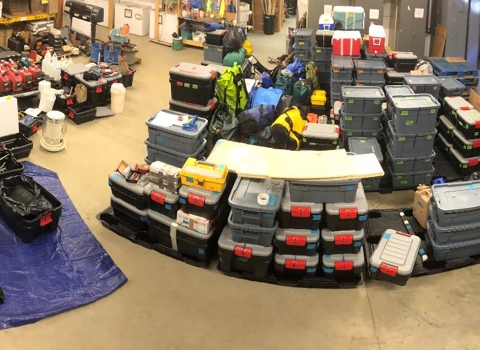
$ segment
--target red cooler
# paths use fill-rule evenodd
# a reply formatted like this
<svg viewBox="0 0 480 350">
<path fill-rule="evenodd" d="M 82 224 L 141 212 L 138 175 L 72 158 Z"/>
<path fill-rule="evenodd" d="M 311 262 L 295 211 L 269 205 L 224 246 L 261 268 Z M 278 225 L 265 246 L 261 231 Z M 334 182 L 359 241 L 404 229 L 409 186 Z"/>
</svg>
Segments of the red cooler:
<svg viewBox="0 0 480 350">
<path fill-rule="evenodd" d="M 369 28 L 369 43 L 368 52 L 371 54 L 383 54 L 385 47 L 385 30 L 383 26 L 382 25 L 378 25 L 372 24 Z"/>
<path fill-rule="evenodd" d="M 333 55 L 338 56 L 360 56 L 360 49 L 362 40 L 361 35 L 359 31 L 341 31 L 335 30 L 332 40 L 333 51 Z"/>
</svg>

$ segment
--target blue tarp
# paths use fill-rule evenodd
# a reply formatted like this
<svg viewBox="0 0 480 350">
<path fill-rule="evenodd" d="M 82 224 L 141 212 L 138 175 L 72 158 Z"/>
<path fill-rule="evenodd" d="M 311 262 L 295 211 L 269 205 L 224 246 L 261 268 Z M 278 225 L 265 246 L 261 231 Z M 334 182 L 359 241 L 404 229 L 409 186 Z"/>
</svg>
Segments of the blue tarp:
<svg viewBox="0 0 480 350">
<path fill-rule="evenodd" d="M 28 162 L 24 162 L 25 174 L 32 177 L 60 200 L 63 206 L 62 213 L 57 231 L 37 237 L 32 243 L 23 244 L 0 218 L 0 285 L 4 290 L 6 299 L 4 304 L 0 306 L 0 330 L 32 323 L 49 316 L 91 303 L 111 293 L 124 284 L 128 280 L 93 235 L 80 216 L 61 183 L 56 173 Z"/>
</svg>

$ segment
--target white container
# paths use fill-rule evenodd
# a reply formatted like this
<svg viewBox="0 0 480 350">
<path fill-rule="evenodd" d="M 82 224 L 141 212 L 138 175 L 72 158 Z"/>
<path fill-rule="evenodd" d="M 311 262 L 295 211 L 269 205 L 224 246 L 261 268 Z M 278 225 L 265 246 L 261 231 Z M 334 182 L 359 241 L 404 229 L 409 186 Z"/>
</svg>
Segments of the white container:
<svg viewBox="0 0 480 350">
<path fill-rule="evenodd" d="M 61 78 L 61 68 L 56 54 L 55 52 L 52 56 L 52 57 L 49 69 L 51 74 L 48 75 L 53 78 L 55 81 L 59 81 Z"/>
<path fill-rule="evenodd" d="M 45 89 L 41 94 L 39 108 L 42 112 L 48 112 L 52 111 L 56 99 L 55 90 L 50 88 L 49 89 Z"/>
<path fill-rule="evenodd" d="M 111 110 L 115 112 L 116 114 L 120 114 L 123 113 L 124 109 L 126 90 L 123 84 L 119 83 L 115 83 L 113 84 L 112 84 L 110 92 L 111 92 Z"/>
<path fill-rule="evenodd" d="M 249 10 L 245 11 L 241 10 L 240 12 L 239 10 L 237 24 L 240 25 L 247 25 L 248 23 L 249 18 L 252 13 L 253 12 Z"/>
<path fill-rule="evenodd" d="M 122 2 L 115 6 L 115 19 L 114 24 L 116 28 L 122 27 L 124 24 L 128 24 L 130 28 L 130 34 L 134 35 L 143 36 L 148 35 L 149 31 L 150 23 L 150 11 L 151 7 L 137 4 L 133 3 Z"/>
<path fill-rule="evenodd" d="M 51 63 L 52 57 L 50 51 L 51 50 L 48 50 L 43 59 L 42 64 L 42 71 L 45 75 L 50 76 L 51 76 Z"/>
<path fill-rule="evenodd" d="M 39 82 L 38 87 L 40 94 L 41 94 L 45 91 L 49 89 L 51 89 L 51 82 L 44 80 L 43 80 Z"/>
<path fill-rule="evenodd" d="M 17 99 L 11 96 L 4 97 L 0 97 L 0 110 L 2 111 L 0 115 L 0 137 L 14 134 L 19 133 L 18 112 L 18 108 Z"/>
</svg>

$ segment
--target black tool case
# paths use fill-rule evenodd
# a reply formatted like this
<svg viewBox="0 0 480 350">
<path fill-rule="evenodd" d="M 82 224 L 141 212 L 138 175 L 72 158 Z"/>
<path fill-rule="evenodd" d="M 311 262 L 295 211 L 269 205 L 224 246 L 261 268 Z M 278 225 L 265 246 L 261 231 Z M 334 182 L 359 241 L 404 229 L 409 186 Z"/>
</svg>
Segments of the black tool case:
<svg viewBox="0 0 480 350">
<path fill-rule="evenodd" d="M 7 150 L 11 151 L 13 155 L 17 160 L 23 158 L 28 158 L 33 148 L 33 142 L 29 140 L 21 133 L 15 133 L 17 134 L 7 135 L 0 138 L 0 150 Z"/>
<path fill-rule="evenodd" d="M 138 184 L 129 182 L 118 172 L 113 172 L 109 174 L 109 186 L 111 187 L 112 193 L 115 197 L 124 201 L 140 210 L 147 208 L 147 203 L 144 196 L 144 188 Z"/>
<path fill-rule="evenodd" d="M 332 231 L 349 230 L 362 230 L 368 217 L 368 204 L 362 184 L 359 184 L 356 194 L 355 203 L 329 203 L 325 205 L 327 228 Z"/>
<path fill-rule="evenodd" d="M 285 183 L 284 194 L 281 204 L 279 214 L 279 226 L 282 228 L 290 228 L 312 230 L 318 230 L 320 227 L 323 209 L 323 204 L 319 203 L 307 203 L 303 202 L 299 203 L 295 203 L 290 200 L 290 191 L 288 182 Z"/>
<path fill-rule="evenodd" d="M 179 202 L 183 211 L 186 213 L 203 217 L 207 219 L 212 219 L 216 217 L 218 213 L 221 204 L 226 201 L 226 197 L 222 193 L 210 191 L 203 189 L 184 185 L 180 188 L 179 193 L 180 197 Z"/>
<path fill-rule="evenodd" d="M 171 98 L 175 100 L 205 106 L 214 97 L 217 72 L 215 68 L 211 67 L 182 62 L 176 66 L 171 68 L 170 71 Z"/>
<path fill-rule="evenodd" d="M 0 152 L 0 180 L 8 177 L 22 174 L 24 170 L 23 164 L 18 162 L 10 151 L 4 150 Z"/>
<path fill-rule="evenodd" d="M 140 210 L 128 203 L 112 195 L 111 198 L 111 206 L 114 212 L 115 217 L 117 217 L 121 222 L 125 222 L 131 225 L 139 231 L 145 231 L 148 229 L 147 220 L 147 209 Z"/>
<path fill-rule="evenodd" d="M 278 278 L 285 279 L 301 279 L 315 276 L 317 272 L 317 269 L 319 261 L 319 256 L 320 255 L 316 254 L 312 256 L 290 255 L 285 255 L 275 254 L 274 259 L 274 268 Z"/>
<path fill-rule="evenodd" d="M 177 194 L 166 191 L 155 185 L 151 183 L 144 186 L 144 197 L 146 202 L 149 209 L 174 219 L 177 217 L 177 212 L 180 208 L 179 199 L 179 195 Z"/>
<path fill-rule="evenodd" d="M 293 255 L 312 256 L 316 254 L 320 243 L 320 233 L 318 229 L 313 230 L 299 229 L 284 229 L 280 228 L 275 232 L 274 246 L 278 254 L 285 255 Z"/>
</svg>

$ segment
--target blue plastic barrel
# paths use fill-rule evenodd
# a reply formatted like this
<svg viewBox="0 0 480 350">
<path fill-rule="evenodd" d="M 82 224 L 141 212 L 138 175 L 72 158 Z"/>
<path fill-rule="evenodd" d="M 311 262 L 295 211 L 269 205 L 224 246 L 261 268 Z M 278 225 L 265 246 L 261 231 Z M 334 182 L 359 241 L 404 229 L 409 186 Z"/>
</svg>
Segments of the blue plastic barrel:
<svg viewBox="0 0 480 350">
<path fill-rule="evenodd" d="M 95 62 L 103 62 L 104 56 L 102 51 L 101 50 L 101 44 L 96 42 L 91 45 L 91 60 Z M 100 53 L 100 58 L 99 56 Z"/>
<path fill-rule="evenodd" d="M 120 46 L 115 45 L 111 46 L 112 45 L 105 45 L 104 48 L 103 52 L 104 56 L 104 61 L 102 62 L 109 63 L 113 63 L 117 64 L 119 61 L 119 57 L 121 53 L 121 49 Z"/>
</svg>

